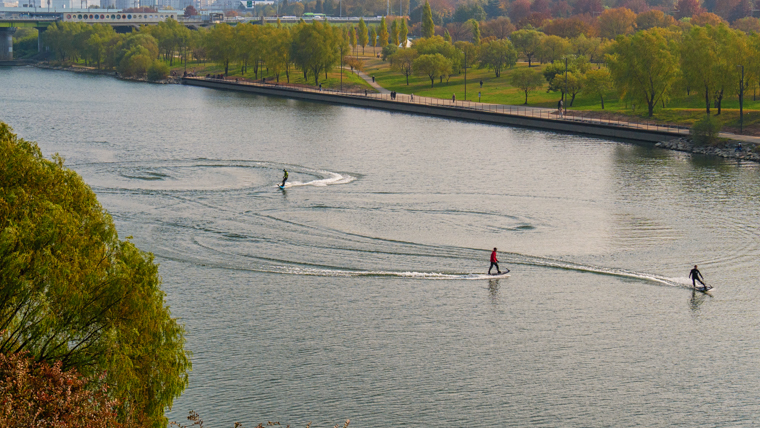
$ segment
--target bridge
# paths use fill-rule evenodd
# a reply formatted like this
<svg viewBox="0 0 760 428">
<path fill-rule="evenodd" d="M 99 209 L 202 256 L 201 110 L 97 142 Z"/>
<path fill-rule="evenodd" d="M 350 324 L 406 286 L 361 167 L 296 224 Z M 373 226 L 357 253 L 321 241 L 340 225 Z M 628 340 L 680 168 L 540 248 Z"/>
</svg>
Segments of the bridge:
<svg viewBox="0 0 760 428">
<path fill-rule="evenodd" d="M 155 25 L 168 19 L 178 19 L 178 11 L 171 11 L 127 13 L 116 9 L 74 9 L 54 10 L 23 8 L 0 8 L 0 61 L 8 61 L 13 60 L 12 45 L 13 47 L 12 35 L 19 28 L 35 28 L 39 31 L 38 40 L 38 51 L 43 51 L 42 35 L 49 25 L 55 22 L 81 22 L 89 24 L 101 23 L 113 26 L 117 32 L 131 32 L 133 28 L 138 28 L 142 25 Z"/>
</svg>

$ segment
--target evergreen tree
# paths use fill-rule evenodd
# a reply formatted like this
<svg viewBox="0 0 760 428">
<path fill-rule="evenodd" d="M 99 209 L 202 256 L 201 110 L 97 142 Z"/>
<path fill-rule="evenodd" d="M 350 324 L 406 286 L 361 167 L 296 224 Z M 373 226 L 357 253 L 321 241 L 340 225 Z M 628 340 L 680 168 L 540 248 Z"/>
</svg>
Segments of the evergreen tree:
<svg viewBox="0 0 760 428">
<path fill-rule="evenodd" d="M 488 0 L 488 1 L 484 9 L 489 19 L 495 19 L 495 18 L 503 15 L 503 10 L 502 12 L 501 4 L 499 0 Z"/>
<path fill-rule="evenodd" d="M 422 36 L 426 38 L 434 36 L 435 30 L 435 26 L 432 15 L 432 11 L 428 1 L 426 0 L 423 8 L 422 27 Z"/>
</svg>

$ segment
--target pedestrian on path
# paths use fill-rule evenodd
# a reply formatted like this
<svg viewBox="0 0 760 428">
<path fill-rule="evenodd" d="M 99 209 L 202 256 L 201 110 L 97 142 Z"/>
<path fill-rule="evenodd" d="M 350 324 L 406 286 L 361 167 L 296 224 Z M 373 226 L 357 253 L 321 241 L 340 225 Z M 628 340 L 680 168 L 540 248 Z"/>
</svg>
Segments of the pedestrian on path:
<svg viewBox="0 0 760 428">
<path fill-rule="evenodd" d="M 478 92 L 478 99 L 480 103 L 481 101 L 481 92 Z"/>
<path fill-rule="evenodd" d="M 413 103 L 414 99 L 414 96 L 412 92 L 411 96 L 411 100 Z"/>
<path fill-rule="evenodd" d="M 563 105 L 564 107 L 563 101 L 561 98 L 558 103 L 558 113 L 560 117 L 563 117 Z"/>
<path fill-rule="evenodd" d="M 456 102 L 456 98 L 455 94 L 452 94 L 452 102 L 454 103 Z"/>
<path fill-rule="evenodd" d="M 480 83 L 480 88 L 484 87 L 483 86 L 483 82 L 481 79 L 479 83 Z"/>
</svg>

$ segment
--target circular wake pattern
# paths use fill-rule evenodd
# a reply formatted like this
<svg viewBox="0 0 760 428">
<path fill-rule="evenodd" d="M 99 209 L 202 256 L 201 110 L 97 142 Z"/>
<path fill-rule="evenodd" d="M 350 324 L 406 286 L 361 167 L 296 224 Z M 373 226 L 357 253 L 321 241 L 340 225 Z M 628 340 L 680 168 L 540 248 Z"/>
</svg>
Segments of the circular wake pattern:
<svg viewBox="0 0 760 428">
<path fill-rule="evenodd" d="M 331 185 L 346 184 L 355 180 L 356 176 L 348 174 L 262 161 L 193 159 L 155 162 L 110 162 L 75 165 L 75 169 L 95 188 L 111 190 L 178 192 L 199 191 L 225 191 L 247 189 L 263 191 L 277 185 L 281 179 L 283 169 L 287 169 L 291 177 L 284 188 L 307 186 L 325 187 Z"/>
</svg>

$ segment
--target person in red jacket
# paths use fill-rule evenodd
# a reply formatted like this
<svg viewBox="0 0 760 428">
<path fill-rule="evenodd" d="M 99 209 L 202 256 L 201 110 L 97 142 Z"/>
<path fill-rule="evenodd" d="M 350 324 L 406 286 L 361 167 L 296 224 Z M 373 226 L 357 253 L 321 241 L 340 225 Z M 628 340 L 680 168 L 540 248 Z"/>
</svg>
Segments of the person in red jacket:
<svg viewBox="0 0 760 428">
<path fill-rule="evenodd" d="M 497 269 L 497 274 L 500 274 L 501 272 L 498 265 L 497 253 L 497 249 L 498 248 L 494 247 L 490 259 L 491 263 L 487 274 L 491 274 L 491 269 L 495 266 Z"/>
</svg>

